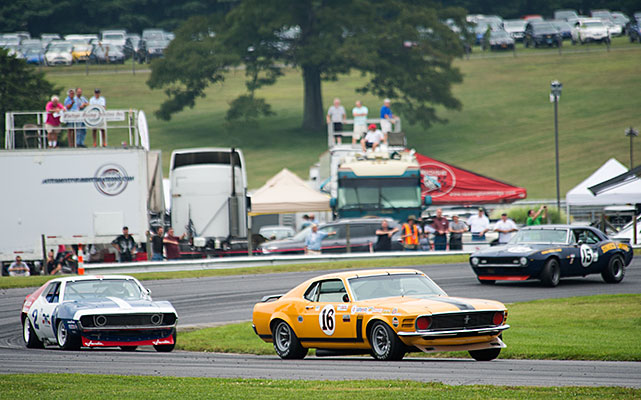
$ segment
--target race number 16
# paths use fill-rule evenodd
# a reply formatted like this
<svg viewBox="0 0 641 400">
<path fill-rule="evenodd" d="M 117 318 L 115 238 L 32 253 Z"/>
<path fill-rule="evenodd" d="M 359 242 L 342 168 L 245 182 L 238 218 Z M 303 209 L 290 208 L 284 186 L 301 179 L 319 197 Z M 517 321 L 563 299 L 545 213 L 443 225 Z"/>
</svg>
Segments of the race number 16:
<svg viewBox="0 0 641 400">
<path fill-rule="evenodd" d="M 321 311 L 319 315 L 319 323 L 322 330 L 325 334 L 330 336 L 333 335 L 335 328 L 335 311 L 333 305 L 326 305 Z"/>
</svg>

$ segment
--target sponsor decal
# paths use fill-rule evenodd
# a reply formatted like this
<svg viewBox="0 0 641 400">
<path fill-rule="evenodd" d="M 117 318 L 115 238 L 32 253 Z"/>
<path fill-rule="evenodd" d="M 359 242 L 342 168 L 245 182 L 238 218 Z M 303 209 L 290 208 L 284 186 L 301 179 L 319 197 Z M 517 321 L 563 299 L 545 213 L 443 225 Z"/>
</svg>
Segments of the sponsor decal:
<svg viewBox="0 0 641 400">
<path fill-rule="evenodd" d="M 556 248 L 554 249 L 550 249 L 542 251 L 541 252 L 542 255 L 548 254 L 556 252 L 560 252 L 563 250 L 560 248 Z"/>
<path fill-rule="evenodd" d="M 507 249 L 507 252 L 512 253 L 524 253 L 531 252 L 533 249 L 531 247 L 525 246 L 514 246 L 516 247 L 511 247 Z"/>
<path fill-rule="evenodd" d="M 93 177 L 78 177 L 56 178 L 47 178 L 42 180 L 42 184 L 60 184 L 83 183 L 93 183 L 97 190 L 102 194 L 108 196 L 117 196 L 125 190 L 129 182 L 134 180 L 134 176 L 129 176 L 127 172 L 122 166 L 115 164 L 105 164 L 98 168 Z"/>
<path fill-rule="evenodd" d="M 90 346 L 103 346 L 104 344 L 102 342 L 98 341 L 92 341 L 90 340 L 83 343 L 84 345 L 89 347 Z"/>
<path fill-rule="evenodd" d="M 392 314 L 399 314 L 398 312 L 398 308 L 394 308 L 391 310 Z"/>
<path fill-rule="evenodd" d="M 164 339 L 159 339 L 152 341 L 153 346 L 154 345 L 169 344 L 173 344 L 173 342 L 172 340 Z"/>
<path fill-rule="evenodd" d="M 299 323 L 302 323 L 303 322 L 303 318 L 302 316 L 298 316 L 297 320 L 298 320 Z"/>
<path fill-rule="evenodd" d="M 618 246 L 618 248 L 623 250 L 627 252 L 628 250 L 629 252 L 629 247 L 628 245 L 623 243 L 619 243 Z"/>
<path fill-rule="evenodd" d="M 395 327 L 398 327 L 399 323 L 399 321 L 397 317 L 393 317 L 392 321 L 392 325 Z"/>
<path fill-rule="evenodd" d="M 344 314 L 342 317 L 343 322 L 350 322 L 351 320 L 351 316 L 348 314 Z"/>
<path fill-rule="evenodd" d="M 602 252 L 605 253 L 611 250 L 615 250 L 617 247 L 615 243 L 608 243 L 601 246 L 601 248 Z"/>
<path fill-rule="evenodd" d="M 371 312 L 376 313 L 382 313 L 383 309 L 381 308 L 373 308 L 371 311 Z"/>
<path fill-rule="evenodd" d="M 336 309 L 338 310 L 336 311 L 347 311 L 348 309 L 348 305 L 344 304 L 340 304 L 342 305 L 338 305 Z"/>
<path fill-rule="evenodd" d="M 319 311 L 320 310 L 320 306 L 316 306 L 315 309 L 315 311 Z"/>
<path fill-rule="evenodd" d="M 452 191 L 456 183 L 456 176 L 450 168 L 444 165 L 430 162 L 421 166 L 421 170 L 423 174 L 422 182 L 427 194 L 433 198 L 437 198 L 445 195 Z M 435 184 L 436 181 L 439 185 Z"/>
<path fill-rule="evenodd" d="M 322 310 L 319 315 L 319 324 L 324 334 L 330 336 L 334 335 L 335 327 L 335 310 L 333 305 L 326 305 Z"/>
<path fill-rule="evenodd" d="M 352 314 L 363 313 L 367 313 L 368 309 L 368 307 L 352 306 L 351 311 Z"/>
<path fill-rule="evenodd" d="M 570 259 L 569 264 L 572 265 L 575 259 L 575 254 L 571 254 L 567 257 Z"/>
<path fill-rule="evenodd" d="M 598 252 L 592 250 L 590 246 L 586 244 L 582 244 L 579 249 L 580 253 L 581 261 L 582 266 L 586 268 L 590 266 L 594 262 L 598 261 Z"/>
</svg>

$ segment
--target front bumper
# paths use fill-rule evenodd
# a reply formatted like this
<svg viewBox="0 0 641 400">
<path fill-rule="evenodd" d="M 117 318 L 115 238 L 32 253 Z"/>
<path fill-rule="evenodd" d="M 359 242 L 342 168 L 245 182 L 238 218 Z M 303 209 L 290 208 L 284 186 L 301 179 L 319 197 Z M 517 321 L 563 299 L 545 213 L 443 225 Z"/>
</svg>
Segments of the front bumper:
<svg viewBox="0 0 641 400">
<path fill-rule="evenodd" d="M 500 334 L 503 331 L 510 328 L 509 324 L 499 326 L 483 328 L 462 329 L 438 331 L 428 331 L 398 332 L 398 335 L 402 337 L 420 337 L 426 340 L 431 340 L 441 338 L 463 337 L 488 335 L 492 336 Z"/>
</svg>

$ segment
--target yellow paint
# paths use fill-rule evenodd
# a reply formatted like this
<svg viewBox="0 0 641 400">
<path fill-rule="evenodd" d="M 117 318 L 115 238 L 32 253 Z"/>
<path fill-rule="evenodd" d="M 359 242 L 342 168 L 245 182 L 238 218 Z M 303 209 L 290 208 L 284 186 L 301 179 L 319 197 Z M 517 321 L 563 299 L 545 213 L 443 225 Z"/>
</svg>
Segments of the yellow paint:
<svg viewBox="0 0 641 400">
<path fill-rule="evenodd" d="M 601 246 L 601 249 L 603 253 L 606 253 L 611 250 L 615 250 L 617 247 L 618 246 L 614 243 L 610 242 Z"/>
<path fill-rule="evenodd" d="M 555 252 L 561 252 L 562 250 L 561 248 L 557 248 L 555 249 L 549 249 L 541 252 L 542 256 L 543 255 Z"/>
<path fill-rule="evenodd" d="M 629 247 L 628 245 L 623 243 L 619 243 L 618 246 L 618 248 L 623 250 L 627 252 L 628 250 L 629 252 Z"/>
</svg>

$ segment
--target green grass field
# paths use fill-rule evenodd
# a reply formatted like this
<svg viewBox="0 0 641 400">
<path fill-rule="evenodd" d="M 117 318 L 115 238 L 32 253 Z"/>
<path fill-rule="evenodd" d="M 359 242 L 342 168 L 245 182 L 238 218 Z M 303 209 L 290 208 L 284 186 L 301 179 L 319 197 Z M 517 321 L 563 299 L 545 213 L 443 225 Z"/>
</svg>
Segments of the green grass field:
<svg viewBox="0 0 641 400">
<path fill-rule="evenodd" d="M 529 198 L 552 198 L 555 194 L 553 107 L 548 98 L 550 80 L 559 79 L 564 85 L 559 111 L 561 189 L 564 193 L 586 177 L 610 157 L 617 157 L 621 162 L 628 163 L 629 143 L 623 132 L 627 126 L 641 127 L 641 107 L 639 61 L 641 46 L 630 46 L 624 38 L 616 38 L 610 53 L 602 46 L 565 46 L 563 56 L 555 49 L 518 49 L 516 58 L 507 53 L 474 52 L 469 60 L 457 60 L 456 64 L 464 74 L 464 82 L 453 89 L 463 104 L 462 111 L 442 111 L 440 115 L 451 122 L 435 126 L 428 130 L 405 123 L 409 146 L 424 154 L 485 175 L 528 188 Z M 306 179 L 310 166 L 326 148 L 326 131 L 307 132 L 300 129 L 303 92 L 299 70 L 288 70 L 277 85 L 261 90 L 258 95 L 266 98 L 276 112 L 275 116 L 261 119 L 256 126 L 237 124 L 230 127 L 223 120 L 230 101 L 244 90 L 244 72 L 231 71 L 224 84 L 210 87 L 194 107 L 178 114 L 169 122 L 158 120 L 152 115 L 164 98 L 163 91 L 151 91 L 145 83 L 150 73 L 138 72 L 134 77 L 130 72 L 131 65 L 98 67 L 85 77 L 83 66 L 46 69 L 48 78 L 62 88 L 82 86 L 89 95 L 94 87 L 100 87 L 110 108 L 137 108 L 145 110 L 149 121 L 152 147 L 162 149 L 165 171 L 172 149 L 200 146 L 237 146 L 245 152 L 250 188 L 260 187 L 270 177 L 285 166 Z M 323 84 L 324 104 L 329 105 L 333 97 L 341 97 L 348 111 L 359 97 L 370 109 L 370 117 L 377 114 L 382 100 L 369 96 L 358 96 L 354 91 L 365 79 L 355 73 Z M 125 136 L 113 135 L 110 144 L 119 144 Z"/>
<path fill-rule="evenodd" d="M 512 327 L 503 333 L 503 339 L 508 347 L 502 350 L 500 358 L 536 359 L 641 361 L 641 348 L 638 343 L 641 332 L 639 313 L 641 306 L 641 294 L 633 295 L 600 295 L 596 296 L 541 300 L 508 305 L 508 324 Z M 275 354 L 272 345 L 264 342 L 257 337 L 251 327 L 251 323 L 247 322 L 180 333 L 177 348 L 184 350 L 260 354 Z M 411 356 L 452 357 L 470 357 L 466 352 L 431 354 L 411 353 Z"/>
<path fill-rule="evenodd" d="M 368 399 L 486 399 L 577 399 L 633 399 L 641 397 L 641 390 L 615 387 L 530 387 L 475 385 L 454 386 L 437 383 L 427 383 L 404 381 L 309 381 L 170 377 L 63 374 L 30 374 L 26 375 L 3 375 L 0 381 L 0 399 L 66 398 L 81 399 L 174 399 L 178 398 L 269 399 L 281 400 L 294 399 Z"/>
</svg>

